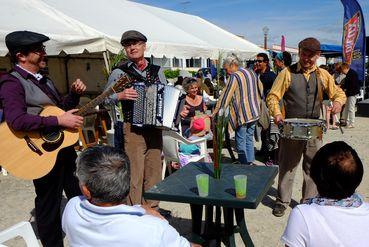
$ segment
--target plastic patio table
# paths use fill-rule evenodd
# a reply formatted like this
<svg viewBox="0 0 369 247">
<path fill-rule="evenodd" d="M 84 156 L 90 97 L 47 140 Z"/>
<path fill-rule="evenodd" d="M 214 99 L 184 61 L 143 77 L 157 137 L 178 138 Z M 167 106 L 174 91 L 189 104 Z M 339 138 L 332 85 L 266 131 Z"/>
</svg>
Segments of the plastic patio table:
<svg viewBox="0 0 369 247">
<path fill-rule="evenodd" d="M 222 240 L 226 246 L 235 246 L 235 242 L 234 233 L 239 232 L 243 241 L 246 246 L 254 246 L 247 229 L 244 214 L 244 209 L 256 209 L 259 204 L 273 183 L 278 171 L 278 167 L 253 166 L 230 164 L 222 164 L 222 171 L 220 179 L 214 179 L 213 174 L 213 167 L 211 163 L 194 162 L 187 165 L 174 173 L 144 193 L 145 199 L 185 203 L 189 203 L 191 208 L 192 228 L 192 241 L 200 243 L 208 241 L 212 239 L 216 239 L 219 246 Z M 244 174 L 248 176 L 247 187 L 247 195 L 245 199 L 237 199 L 235 195 L 233 175 Z M 209 195 L 206 197 L 199 197 L 196 182 L 196 174 L 205 173 L 209 174 Z M 205 221 L 204 230 L 201 231 L 202 216 L 203 206 L 205 206 Z M 224 226 L 222 226 L 220 221 L 221 213 L 220 207 L 223 209 L 224 221 Z M 216 209 L 215 222 L 213 222 L 213 209 L 214 205 Z M 233 221 L 233 214 L 237 220 L 235 225 Z"/>
</svg>

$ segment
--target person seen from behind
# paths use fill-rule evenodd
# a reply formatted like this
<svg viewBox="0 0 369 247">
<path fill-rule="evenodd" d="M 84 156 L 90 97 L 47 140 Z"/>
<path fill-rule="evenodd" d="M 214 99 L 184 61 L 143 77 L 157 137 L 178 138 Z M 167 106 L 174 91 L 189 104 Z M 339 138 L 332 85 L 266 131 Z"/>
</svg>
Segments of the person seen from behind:
<svg viewBox="0 0 369 247">
<path fill-rule="evenodd" d="M 98 145 L 84 150 L 77 159 L 77 169 L 76 174 L 79 180 L 80 186 L 83 196 L 78 196 L 71 199 L 66 206 L 62 219 L 62 223 L 63 229 L 71 246 L 107 246 L 111 247 L 118 246 L 153 247 L 157 246 L 180 247 L 200 246 L 201 245 L 192 244 L 178 233 L 156 210 L 147 205 L 135 205 L 131 206 L 127 205 L 127 200 L 130 188 L 130 163 L 126 153 L 120 153 L 116 148 Z"/>
<path fill-rule="evenodd" d="M 313 158 L 310 171 L 311 177 L 315 183 L 319 194 L 315 197 L 308 199 L 302 204 L 295 207 L 290 214 L 287 226 L 281 239 L 287 247 L 329 247 L 342 246 L 349 247 L 368 246 L 369 240 L 368 230 L 369 228 L 369 204 L 363 200 L 362 196 L 355 192 L 362 180 L 363 174 L 363 165 L 356 151 L 346 143 L 342 141 L 339 141 L 327 144 L 320 149 Z"/>
<path fill-rule="evenodd" d="M 342 73 L 346 75 L 346 76 L 341 87 L 344 91 L 347 97 L 346 103 L 344 108 L 342 117 L 346 123 L 346 127 L 349 128 L 354 128 L 355 117 L 355 113 L 356 97 L 360 92 L 361 81 L 359 80 L 357 72 L 355 70 L 351 69 L 349 64 L 345 63 L 341 64 L 341 69 Z"/>
</svg>

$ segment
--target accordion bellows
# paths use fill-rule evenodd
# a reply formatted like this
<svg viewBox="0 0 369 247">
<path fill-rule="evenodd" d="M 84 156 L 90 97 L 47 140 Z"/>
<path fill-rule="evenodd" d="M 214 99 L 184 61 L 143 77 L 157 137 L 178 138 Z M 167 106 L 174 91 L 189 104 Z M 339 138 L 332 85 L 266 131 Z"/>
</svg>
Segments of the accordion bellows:
<svg viewBox="0 0 369 247">
<path fill-rule="evenodd" d="M 134 101 L 133 106 L 132 124 L 136 126 L 153 126 L 165 129 L 176 129 L 180 120 L 180 115 L 181 107 L 179 103 L 179 98 L 181 94 L 180 90 L 174 87 L 159 83 L 147 86 L 142 82 L 137 82 L 132 85 L 138 94 L 138 98 Z"/>
</svg>

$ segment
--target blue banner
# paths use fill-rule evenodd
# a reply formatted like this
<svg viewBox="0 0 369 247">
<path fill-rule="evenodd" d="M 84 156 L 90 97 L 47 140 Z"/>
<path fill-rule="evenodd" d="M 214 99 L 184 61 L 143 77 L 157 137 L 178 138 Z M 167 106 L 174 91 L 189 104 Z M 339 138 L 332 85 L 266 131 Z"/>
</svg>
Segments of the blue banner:
<svg viewBox="0 0 369 247">
<path fill-rule="evenodd" d="M 351 68 L 357 72 L 360 80 L 364 83 L 365 69 L 365 32 L 365 25 L 363 16 L 362 11 L 360 6 L 356 0 L 341 0 L 344 7 L 343 37 L 342 39 L 343 55 L 343 61 L 349 64 Z"/>
</svg>

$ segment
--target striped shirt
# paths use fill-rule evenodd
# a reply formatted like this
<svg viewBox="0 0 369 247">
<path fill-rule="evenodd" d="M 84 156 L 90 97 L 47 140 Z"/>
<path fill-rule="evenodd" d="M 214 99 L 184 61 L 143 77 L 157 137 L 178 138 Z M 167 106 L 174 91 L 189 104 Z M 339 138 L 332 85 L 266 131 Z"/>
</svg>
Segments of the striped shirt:
<svg viewBox="0 0 369 247">
<path fill-rule="evenodd" d="M 239 127 L 247 123 L 253 122 L 259 118 L 260 106 L 260 98 L 258 92 L 257 83 L 259 83 L 260 90 L 262 91 L 262 86 L 255 72 L 249 69 L 239 68 L 239 70 L 231 74 L 229 80 L 220 97 L 214 110 L 213 116 L 222 108 L 224 110 L 228 105 L 230 112 L 230 124 L 233 130 L 235 130 Z"/>
</svg>

